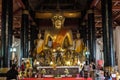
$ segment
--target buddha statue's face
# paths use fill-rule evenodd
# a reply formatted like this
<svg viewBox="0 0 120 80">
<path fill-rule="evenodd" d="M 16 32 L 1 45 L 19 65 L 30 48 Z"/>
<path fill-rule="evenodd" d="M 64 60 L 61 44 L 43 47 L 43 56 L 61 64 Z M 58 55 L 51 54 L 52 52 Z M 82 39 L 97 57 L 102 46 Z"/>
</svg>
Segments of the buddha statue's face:
<svg viewBox="0 0 120 80">
<path fill-rule="evenodd" d="M 62 25 L 63 27 L 64 20 L 65 18 L 60 14 L 55 14 L 52 18 L 52 20 L 53 24 L 56 29 L 61 29 Z"/>
<path fill-rule="evenodd" d="M 38 39 L 42 38 L 41 37 L 41 33 L 38 34 Z"/>
<path fill-rule="evenodd" d="M 77 33 L 76 37 L 77 35 L 77 38 L 80 38 L 80 33 Z"/>
<path fill-rule="evenodd" d="M 62 25 L 62 24 L 61 20 L 56 20 L 55 23 L 55 28 L 60 29 Z"/>
</svg>

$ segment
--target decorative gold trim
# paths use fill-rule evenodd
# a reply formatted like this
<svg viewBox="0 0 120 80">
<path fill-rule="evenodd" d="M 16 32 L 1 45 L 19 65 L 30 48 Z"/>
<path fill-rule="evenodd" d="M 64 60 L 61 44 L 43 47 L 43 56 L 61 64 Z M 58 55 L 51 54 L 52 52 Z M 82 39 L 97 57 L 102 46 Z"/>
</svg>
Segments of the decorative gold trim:
<svg viewBox="0 0 120 80">
<path fill-rule="evenodd" d="M 29 11 L 27 10 L 23 10 L 23 14 L 29 14 Z"/>
<path fill-rule="evenodd" d="M 79 18 L 81 15 L 81 13 L 79 12 L 64 12 L 63 15 L 67 18 Z"/>
<path fill-rule="evenodd" d="M 36 12 L 35 14 L 35 18 L 46 19 L 48 19 L 52 17 L 53 13 L 54 12 Z M 63 12 L 63 16 L 66 18 L 77 18 L 81 17 L 81 12 Z"/>
<path fill-rule="evenodd" d="M 7 67 L 3 68 L 0 68 L 0 72 L 3 73 L 7 73 L 7 71 L 11 68 L 5 68 Z"/>
<path fill-rule="evenodd" d="M 51 18 L 52 17 L 52 13 L 48 12 L 43 13 L 42 11 L 42 13 L 38 12 L 36 12 L 35 15 L 36 18 L 47 19 L 47 18 Z"/>
</svg>

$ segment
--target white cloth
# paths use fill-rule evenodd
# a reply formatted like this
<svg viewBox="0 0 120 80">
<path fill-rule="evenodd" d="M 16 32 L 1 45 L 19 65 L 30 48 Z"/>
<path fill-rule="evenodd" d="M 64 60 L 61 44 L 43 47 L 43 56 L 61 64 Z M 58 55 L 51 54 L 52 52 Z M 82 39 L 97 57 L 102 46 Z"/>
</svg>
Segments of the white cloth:
<svg viewBox="0 0 120 80">
<path fill-rule="evenodd" d="M 116 54 L 116 56 L 118 64 L 118 69 L 120 72 L 120 61 L 119 63 L 120 59 L 120 26 L 117 26 L 115 30 L 114 31 L 114 42 Z"/>
<path fill-rule="evenodd" d="M 85 71 L 89 71 L 89 65 L 84 65 L 84 69 Z"/>
</svg>

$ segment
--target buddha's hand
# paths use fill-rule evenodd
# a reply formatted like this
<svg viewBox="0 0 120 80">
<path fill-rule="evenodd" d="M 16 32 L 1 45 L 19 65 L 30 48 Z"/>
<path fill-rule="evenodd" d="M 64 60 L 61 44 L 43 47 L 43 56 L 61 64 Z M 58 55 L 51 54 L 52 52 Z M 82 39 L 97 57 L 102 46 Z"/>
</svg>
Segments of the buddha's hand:
<svg viewBox="0 0 120 80">
<path fill-rule="evenodd" d="M 44 49 L 50 49 L 50 47 L 46 45 L 45 44 Z"/>
<path fill-rule="evenodd" d="M 47 47 L 47 45 L 45 45 L 44 48 L 45 50 Z"/>
</svg>

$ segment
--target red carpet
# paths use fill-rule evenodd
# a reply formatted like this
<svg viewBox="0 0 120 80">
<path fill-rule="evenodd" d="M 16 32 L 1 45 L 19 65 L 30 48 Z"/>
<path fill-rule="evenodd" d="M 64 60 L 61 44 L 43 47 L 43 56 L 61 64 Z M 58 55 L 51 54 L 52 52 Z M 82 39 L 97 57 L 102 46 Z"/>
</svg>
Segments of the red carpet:
<svg viewBox="0 0 120 80">
<path fill-rule="evenodd" d="M 88 79 L 82 78 L 26 78 L 22 79 L 19 80 L 93 80 L 90 78 L 86 78 Z"/>
</svg>

